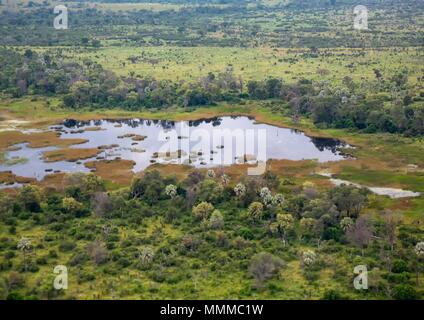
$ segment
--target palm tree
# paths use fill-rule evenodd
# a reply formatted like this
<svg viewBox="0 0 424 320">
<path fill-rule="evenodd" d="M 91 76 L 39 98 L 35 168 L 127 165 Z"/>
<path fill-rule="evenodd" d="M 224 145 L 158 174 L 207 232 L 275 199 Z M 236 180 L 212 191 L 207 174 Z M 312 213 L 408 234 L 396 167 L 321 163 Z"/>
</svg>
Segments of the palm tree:
<svg viewBox="0 0 424 320">
<path fill-rule="evenodd" d="M 22 237 L 18 243 L 17 246 L 18 249 L 22 251 L 23 255 L 24 263 L 25 267 L 25 271 L 27 271 L 27 264 L 26 255 L 31 249 L 31 241 L 29 238 L 23 237 Z"/>
<path fill-rule="evenodd" d="M 151 248 L 147 247 L 143 247 L 145 248 L 140 249 L 138 254 L 140 262 L 143 264 L 141 265 L 148 265 L 153 261 L 154 257 L 154 252 Z"/>
</svg>

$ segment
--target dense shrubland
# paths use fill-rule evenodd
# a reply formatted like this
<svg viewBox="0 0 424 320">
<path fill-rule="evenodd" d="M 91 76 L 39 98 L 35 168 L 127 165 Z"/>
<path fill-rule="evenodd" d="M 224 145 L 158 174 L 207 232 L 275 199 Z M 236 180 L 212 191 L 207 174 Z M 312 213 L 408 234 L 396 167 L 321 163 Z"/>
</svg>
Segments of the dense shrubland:
<svg viewBox="0 0 424 320">
<path fill-rule="evenodd" d="M 342 185 L 329 191 L 319 191 L 314 184 L 309 182 L 299 185 L 268 172 L 260 177 L 246 177 L 239 181 L 232 181 L 228 176 L 217 171 L 206 172 L 193 170 L 183 182 L 171 177 L 164 177 L 157 171 L 149 171 L 134 179 L 130 187 L 110 191 L 106 190 L 104 182 L 93 174 L 73 174 L 66 177 L 61 190 L 44 189 L 34 186 L 24 186 L 15 197 L 0 194 L 0 280 L 0 297 L 11 299 L 50 298 L 72 298 L 78 296 L 78 286 L 84 287 L 83 298 L 125 297 L 129 296 L 170 298 L 172 290 L 178 290 L 178 297 L 210 297 L 222 274 L 232 275 L 231 282 L 224 284 L 223 295 L 236 298 L 263 297 L 284 297 L 288 283 L 281 278 L 287 268 L 298 268 L 307 288 L 297 290 L 292 297 L 303 298 L 314 292 L 311 297 L 327 299 L 356 298 L 379 298 L 412 299 L 422 297 L 422 286 L 419 282 L 423 256 L 422 227 L 418 225 L 406 225 L 394 211 L 381 211 L 370 203 L 371 196 L 368 191 Z M 69 291 L 56 291 L 51 286 L 51 272 L 58 263 L 68 266 L 72 280 Z M 353 266 L 368 265 L 370 290 L 362 292 L 353 290 Z M 193 285 L 193 276 L 199 272 L 209 275 L 213 282 L 200 282 Z M 243 288 L 232 289 L 235 279 L 241 282 Z M 327 274 L 331 273 L 331 284 L 322 279 Z M 138 277 L 125 278 L 130 272 Z M 127 282 L 138 285 L 127 286 Z"/>
</svg>

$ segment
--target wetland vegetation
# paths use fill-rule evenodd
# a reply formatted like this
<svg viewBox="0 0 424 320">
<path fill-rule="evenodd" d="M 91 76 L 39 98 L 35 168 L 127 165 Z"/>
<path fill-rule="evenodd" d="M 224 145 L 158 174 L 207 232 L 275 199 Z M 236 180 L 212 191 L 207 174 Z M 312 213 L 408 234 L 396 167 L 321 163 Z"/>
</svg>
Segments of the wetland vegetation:
<svg viewBox="0 0 424 320">
<path fill-rule="evenodd" d="M 408 0 L 362 1 L 369 8 L 369 30 L 353 30 L 353 0 L 299 0 L 223 1 L 157 0 L 153 3 L 136 0 L 69 1 L 69 30 L 53 29 L 53 6 L 63 1 L 24 0 L 11 7 L 0 1 L 0 299 L 422 299 L 424 295 L 424 128 L 423 45 L 424 7 L 422 1 Z M 163 153 L 160 147 L 168 142 L 172 130 L 185 125 L 211 133 L 214 129 L 267 130 L 267 152 L 265 172 L 251 177 L 247 170 L 258 165 L 256 155 L 235 152 L 227 165 L 209 165 L 207 160 L 230 148 L 216 143 L 205 149 L 184 150 L 178 145 Z M 66 290 L 55 290 L 53 269 L 59 264 L 68 267 L 69 285 Z M 367 266 L 369 283 L 367 291 L 353 288 L 354 266 Z M 177 131 L 177 143 L 191 140 Z"/>
</svg>

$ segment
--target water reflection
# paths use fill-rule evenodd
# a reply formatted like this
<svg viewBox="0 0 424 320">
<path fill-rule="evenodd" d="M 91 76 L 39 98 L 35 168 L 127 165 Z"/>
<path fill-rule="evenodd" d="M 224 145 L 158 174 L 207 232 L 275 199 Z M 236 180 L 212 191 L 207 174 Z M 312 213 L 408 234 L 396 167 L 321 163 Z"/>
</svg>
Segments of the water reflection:
<svg viewBox="0 0 424 320">
<path fill-rule="evenodd" d="M 253 118 L 245 117 L 217 117 L 215 118 L 184 122 L 161 120 L 131 119 L 110 119 L 90 121 L 83 121 L 71 119 L 64 120 L 62 124 L 49 128 L 58 132 L 62 138 L 76 138 L 87 139 L 87 143 L 71 146 L 71 148 L 99 148 L 99 155 L 93 158 L 74 162 L 61 161 L 48 163 L 44 162 L 42 158 L 43 152 L 59 149 L 55 147 L 33 149 L 24 144 L 19 145 L 20 149 L 8 152 L 7 158 L 17 157 L 29 159 L 24 163 L 19 163 L 12 166 L 0 165 L 0 171 L 10 170 L 16 175 L 41 179 L 47 174 L 54 172 L 89 172 L 84 163 L 98 159 L 112 160 L 117 158 L 135 161 L 134 172 L 144 169 L 153 163 L 165 163 L 186 164 L 198 167 L 214 167 L 226 153 L 230 153 L 231 163 L 223 163 L 228 164 L 248 162 L 255 163 L 258 159 L 258 150 L 262 147 L 266 152 L 266 159 L 285 159 L 292 160 L 315 159 L 320 162 L 337 161 L 345 158 L 340 149 L 348 146 L 341 141 L 333 139 L 308 137 L 301 131 L 257 123 Z M 246 148 L 231 147 L 239 139 L 235 136 L 225 136 L 221 143 L 216 143 L 212 138 L 217 129 L 227 130 L 224 135 L 236 132 L 246 132 L 251 131 L 255 133 L 261 130 L 266 132 L 266 145 L 262 145 L 255 137 L 245 139 Z M 208 143 L 199 143 L 197 133 L 207 134 L 210 139 Z M 189 129 L 188 134 L 183 134 L 184 127 Z M 169 148 L 166 152 L 162 152 L 167 143 Z M 178 137 L 176 142 L 174 134 Z M 246 152 L 250 148 L 251 152 Z"/>
</svg>

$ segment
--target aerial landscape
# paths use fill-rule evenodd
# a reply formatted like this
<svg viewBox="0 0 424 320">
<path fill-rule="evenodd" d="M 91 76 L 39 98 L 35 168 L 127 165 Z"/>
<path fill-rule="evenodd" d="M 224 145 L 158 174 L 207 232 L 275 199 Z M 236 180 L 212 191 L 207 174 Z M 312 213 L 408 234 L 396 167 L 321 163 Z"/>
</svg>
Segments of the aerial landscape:
<svg viewBox="0 0 424 320">
<path fill-rule="evenodd" d="M 418 0 L 83 0 L 0 0 L 0 300 L 424 300 L 424 1 Z"/>
</svg>

